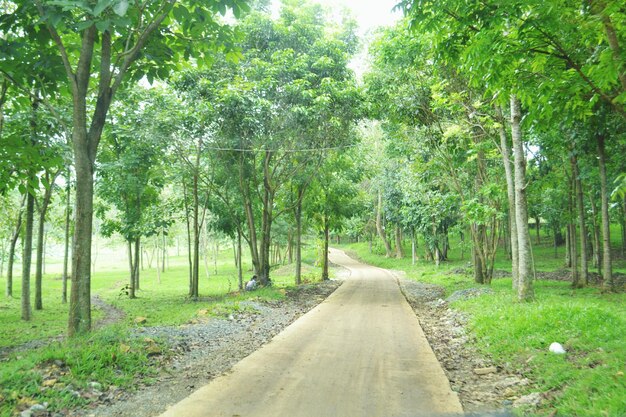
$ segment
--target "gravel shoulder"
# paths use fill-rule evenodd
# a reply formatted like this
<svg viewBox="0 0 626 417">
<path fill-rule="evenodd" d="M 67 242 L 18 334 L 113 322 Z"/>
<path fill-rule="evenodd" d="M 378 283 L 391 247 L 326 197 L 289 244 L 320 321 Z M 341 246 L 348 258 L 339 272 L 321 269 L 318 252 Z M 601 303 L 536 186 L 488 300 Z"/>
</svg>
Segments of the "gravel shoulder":
<svg viewBox="0 0 626 417">
<path fill-rule="evenodd" d="M 159 374 L 154 381 L 139 381 L 135 391 L 131 392 L 112 387 L 99 394 L 89 409 L 73 410 L 70 415 L 108 417 L 138 417 L 159 415 L 170 405 L 178 402 L 214 378 L 228 372 L 231 367 L 269 341 L 295 320 L 321 302 L 340 285 L 342 281 L 332 280 L 317 284 L 305 285 L 289 291 L 285 300 L 268 302 L 249 301 L 240 303 L 242 308 L 237 314 L 222 318 L 208 317 L 183 326 L 163 326 L 138 328 L 136 335 L 140 337 L 165 340 L 169 351 L 168 359 L 162 363 Z"/>
<path fill-rule="evenodd" d="M 479 353 L 471 344 L 471 337 L 466 330 L 467 318 L 463 313 L 449 308 L 443 288 L 439 286 L 405 279 L 402 271 L 393 271 L 404 295 L 416 314 L 427 338 L 434 352 L 445 371 L 453 391 L 458 393 L 466 415 L 487 416 L 512 416 L 511 407 L 520 397 L 518 391 L 531 382 L 519 375 L 509 374 L 501 367 Z M 465 296 L 481 296 L 470 291 Z"/>
</svg>

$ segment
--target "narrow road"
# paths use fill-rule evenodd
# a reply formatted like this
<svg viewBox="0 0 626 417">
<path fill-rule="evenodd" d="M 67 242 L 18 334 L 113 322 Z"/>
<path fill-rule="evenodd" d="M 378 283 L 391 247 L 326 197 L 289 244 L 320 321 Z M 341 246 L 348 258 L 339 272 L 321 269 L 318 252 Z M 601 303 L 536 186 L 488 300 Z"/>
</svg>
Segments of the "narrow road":
<svg viewBox="0 0 626 417">
<path fill-rule="evenodd" d="M 457 395 L 450 390 L 449 382 L 428 343 L 413 311 L 401 293 L 394 277 L 388 271 L 358 263 L 339 250 L 331 250 L 331 261 L 349 269 L 352 275 L 325 301 L 293 323 L 269 343 L 240 362 L 227 375 L 217 378 L 165 412 L 162 417 L 236 416 L 243 417 L 286 417 L 309 416 L 313 417 L 414 416 L 450 416 L 463 414 Z"/>
</svg>

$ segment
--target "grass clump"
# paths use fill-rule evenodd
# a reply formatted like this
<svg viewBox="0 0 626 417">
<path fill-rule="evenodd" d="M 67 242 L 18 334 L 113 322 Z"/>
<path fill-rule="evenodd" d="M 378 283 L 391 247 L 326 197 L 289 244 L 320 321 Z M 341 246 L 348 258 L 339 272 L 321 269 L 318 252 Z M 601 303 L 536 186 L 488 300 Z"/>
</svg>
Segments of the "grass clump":
<svg viewBox="0 0 626 417">
<path fill-rule="evenodd" d="M 157 341 L 132 337 L 128 331 L 118 326 L 89 335 L 52 343 L 46 347 L 12 354 L 0 369 L 0 416 L 9 416 L 16 410 L 26 409 L 34 404 L 47 402 L 49 411 L 58 411 L 85 405 L 90 401 L 89 393 L 98 388 L 105 391 L 110 385 L 126 389 L 132 388 L 134 380 L 140 377 L 150 377 L 156 373 L 156 368 L 152 364 L 151 356 L 161 351 Z"/>
</svg>

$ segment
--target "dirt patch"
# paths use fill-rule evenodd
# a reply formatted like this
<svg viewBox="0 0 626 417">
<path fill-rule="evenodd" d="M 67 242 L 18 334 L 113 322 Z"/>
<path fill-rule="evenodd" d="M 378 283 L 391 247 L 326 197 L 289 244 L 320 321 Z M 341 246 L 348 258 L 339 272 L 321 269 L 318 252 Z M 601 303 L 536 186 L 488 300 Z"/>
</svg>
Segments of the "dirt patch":
<svg viewBox="0 0 626 417">
<path fill-rule="evenodd" d="M 96 330 L 121 321 L 126 317 L 126 313 L 122 310 L 112 305 L 107 303 L 103 300 L 97 295 L 93 295 L 91 299 L 92 307 L 99 310 L 103 312 L 103 317 L 97 321 L 94 326 Z"/>
<path fill-rule="evenodd" d="M 232 366 L 268 342 L 277 334 L 303 314 L 310 310 L 322 301 L 340 285 L 340 281 L 326 281 L 318 284 L 304 285 L 287 292 L 286 300 L 269 302 L 257 301 L 246 301 L 240 311 L 223 318 L 207 318 L 182 326 L 143 327 L 137 329 L 137 337 L 146 337 L 165 340 L 168 352 L 167 359 L 161 359 L 161 369 L 158 376 L 152 381 L 139 381 L 134 392 L 124 391 L 115 387 L 110 387 L 93 399 L 89 409 L 69 411 L 66 415 L 80 416 L 117 417 L 125 416 L 134 417 L 159 415 L 169 406 L 181 400 L 214 378 L 228 372 Z"/>
<path fill-rule="evenodd" d="M 492 415 L 505 416 L 510 415 L 510 407 L 520 396 L 519 391 L 531 382 L 522 376 L 510 373 L 479 353 L 470 343 L 472 339 L 466 329 L 467 317 L 462 313 L 449 308 L 444 298 L 444 289 L 436 285 L 417 282 L 399 278 L 398 280 L 403 293 L 414 310 L 433 350 L 448 377 L 453 391 L 458 393 L 465 411 L 470 415 Z"/>
</svg>

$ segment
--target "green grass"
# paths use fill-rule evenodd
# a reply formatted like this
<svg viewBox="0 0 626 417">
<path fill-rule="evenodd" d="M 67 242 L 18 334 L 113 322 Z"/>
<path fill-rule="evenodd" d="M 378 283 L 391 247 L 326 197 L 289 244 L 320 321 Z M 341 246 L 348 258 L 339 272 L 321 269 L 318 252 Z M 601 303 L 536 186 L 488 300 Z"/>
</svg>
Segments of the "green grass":
<svg viewBox="0 0 626 417">
<path fill-rule="evenodd" d="M 262 300 L 279 300 L 285 298 L 286 288 L 294 285 L 293 268 L 281 267 L 272 276 L 274 286 L 250 292 L 239 292 L 236 271 L 230 250 L 220 251 L 215 274 L 213 261 L 209 263 L 208 275 L 201 264 L 199 288 L 200 300 L 194 301 L 187 298 L 188 284 L 187 257 L 170 257 L 170 265 L 158 280 L 156 270 L 147 268 L 141 272 L 140 285 L 136 299 L 131 300 L 121 291 L 129 280 L 123 256 L 103 261 L 105 270 L 92 274 L 92 293 L 123 311 L 127 315 L 121 322 L 94 332 L 90 335 L 66 340 L 63 336 L 67 328 L 68 306 L 61 303 L 61 281 L 58 273 L 45 274 L 43 284 L 43 311 L 34 311 L 30 322 L 22 321 L 20 315 L 21 282 L 18 269 L 14 282 L 14 298 L 0 298 L 0 348 L 16 347 L 31 341 L 41 341 L 43 346 L 36 349 L 17 349 L 0 363 L 0 416 L 10 416 L 18 409 L 25 409 L 29 404 L 48 402 L 52 411 L 67 409 L 86 404 L 88 400 L 74 396 L 68 386 L 74 390 L 85 387 L 91 382 L 98 382 L 105 388 L 111 385 L 133 390 L 137 378 L 147 381 L 157 370 L 158 363 L 148 356 L 146 347 L 160 345 L 162 341 L 130 337 L 136 317 L 144 317 L 148 320 L 141 326 L 178 325 L 190 322 L 201 316 L 225 317 L 248 309 L 241 302 L 249 299 Z M 320 268 L 306 265 L 305 276 L 312 280 L 321 275 Z M 249 260 L 244 258 L 244 281 L 249 279 L 252 274 Z M 304 252 L 304 261 L 314 261 L 315 251 L 311 249 Z M 57 379 L 52 387 L 43 387 L 46 379 Z M 92 313 L 95 322 L 104 315 L 96 309 Z M 61 369 L 53 367 L 54 361 L 61 361 L 65 364 Z M 0 278 L 0 286 L 5 287 L 5 278 Z"/>
<path fill-rule="evenodd" d="M 485 354 L 509 370 L 526 374 L 536 384 L 528 388 L 527 392 L 537 391 L 549 394 L 548 399 L 535 414 L 539 415 L 578 416 L 626 416 L 626 294 L 603 293 L 599 288 L 571 289 L 568 282 L 535 281 L 535 301 L 527 303 L 518 303 L 511 288 L 511 279 L 494 279 L 491 286 L 495 293 L 453 303 L 452 307 L 465 312 L 470 316 L 469 330 L 476 338 L 477 347 Z M 349 253 L 357 254 L 362 260 L 380 267 L 407 271 L 407 278 L 443 286 L 448 294 L 458 290 L 478 286 L 469 274 L 450 273 L 455 269 L 467 267 L 467 260 L 454 260 L 455 252 L 451 254 L 452 261 L 442 263 L 438 269 L 432 262 L 420 262 L 413 266 L 410 259 L 391 259 L 383 257 L 380 248 L 375 247 L 375 253 L 370 253 L 366 243 L 343 245 Z M 563 259 L 553 260 L 553 248 L 545 248 L 534 251 L 538 270 L 561 269 Z M 565 356 L 548 353 L 549 345 L 555 341 L 563 344 L 568 352 Z M 510 264 L 499 258 L 497 268 L 510 270 Z M 617 270 L 623 269 L 623 260 L 617 262 Z"/>
</svg>

